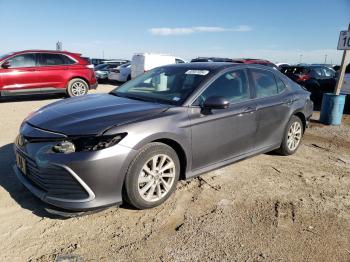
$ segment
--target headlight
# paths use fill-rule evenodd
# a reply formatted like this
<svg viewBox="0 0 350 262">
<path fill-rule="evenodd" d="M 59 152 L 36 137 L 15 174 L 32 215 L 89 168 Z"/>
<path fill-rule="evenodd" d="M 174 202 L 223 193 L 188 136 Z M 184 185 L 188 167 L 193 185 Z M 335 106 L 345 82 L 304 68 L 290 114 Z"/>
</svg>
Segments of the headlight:
<svg viewBox="0 0 350 262">
<path fill-rule="evenodd" d="M 75 152 L 76 149 L 74 144 L 72 142 L 68 141 L 63 141 L 61 142 L 60 142 L 54 146 L 53 147 L 53 151 L 57 153 L 63 153 L 68 154 L 66 153 L 71 153 Z"/>
<path fill-rule="evenodd" d="M 65 154 L 69 153 L 78 152 L 95 151 L 107 148 L 117 144 L 126 136 L 126 133 L 111 136 L 107 136 L 85 137 L 79 137 L 68 139 L 70 140 L 61 141 L 54 146 L 53 146 L 52 150 L 57 153 L 65 153 Z"/>
</svg>

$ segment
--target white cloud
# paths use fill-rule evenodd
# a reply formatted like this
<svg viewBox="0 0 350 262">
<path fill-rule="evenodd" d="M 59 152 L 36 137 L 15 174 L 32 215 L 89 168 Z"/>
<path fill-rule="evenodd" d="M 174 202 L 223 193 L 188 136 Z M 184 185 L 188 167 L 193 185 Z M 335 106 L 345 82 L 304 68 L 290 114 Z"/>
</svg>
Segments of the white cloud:
<svg viewBox="0 0 350 262">
<path fill-rule="evenodd" d="M 154 35 L 168 36 L 171 35 L 187 35 L 195 33 L 204 32 L 214 33 L 215 32 L 247 32 L 252 30 L 253 29 L 249 26 L 245 25 L 241 25 L 233 28 L 228 28 L 212 26 L 207 26 L 185 27 L 181 27 L 175 28 L 163 27 L 153 28 L 149 29 L 149 32 Z"/>
</svg>

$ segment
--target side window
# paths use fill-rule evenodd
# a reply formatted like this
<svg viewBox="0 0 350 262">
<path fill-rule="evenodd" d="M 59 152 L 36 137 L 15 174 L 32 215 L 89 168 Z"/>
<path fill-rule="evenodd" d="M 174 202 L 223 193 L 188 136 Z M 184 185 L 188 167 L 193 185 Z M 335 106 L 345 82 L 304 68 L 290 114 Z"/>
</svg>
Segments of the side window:
<svg viewBox="0 0 350 262">
<path fill-rule="evenodd" d="M 246 71 L 244 70 L 236 70 L 225 73 L 214 81 L 211 85 L 207 87 L 199 98 L 199 104 L 203 103 L 206 99 L 212 96 L 221 96 L 227 99 L 231 103 L 239 102 L 244 101 L 250 99 L 250 95 L 249 88 Z"/>
<path fill-rule="evenodd" d="M 317 76 L 323 76 L 323 73 L 321 68 L 313 68 L 315 69 L 311 70 L 315 72 Z"/>
<path fill-rule="evenodd" d="M 67 56 L 63 55 L 60 56 L 62 56 L 65 63 L 66 64 L 72 64 L 77 63 L 75 61 Z"/>
<path fill-rule="evenodd" d="M 277 76 L 275 76 L 275 79 L 277 83 L 277 89 L 278 93 L 282 93 L 286 88 L 286 86 L 282 80 Z"/>
<path fill-rule="evenodd" d="M 260 98 L 272 96 L 278 94 L 278 89 L 275 78 L 273 73 L 268 71 L 255 69 L 251 69 L 252 76 L 252 80 L 254 84 L 257 98 Z"/>
<path fill-rule="evenodd" d="M 32 67 L 36 66 L 36 55 L 34 54 L 22 54 L 24 55 L 19 55 L 9 59 L 6 61 L 10 62 L 10 68 L 30 67 Z"/>
<path fill-rule="evenodd" d="M 324 74 L 326 77 L 334 77 L 335 75 L 333 71 L 327 68 L 323 68 Z"/>
<path fill-rule="evenodd" d="M 73 61 L 67 57 L 63 55 L 58 54 L 54 54 L 44 53 L 42 55 L 41 53 L 42 60 L 41 64 L 45 66 L 52 66 L 59 65 L 72 64 Z"/>
</svg>

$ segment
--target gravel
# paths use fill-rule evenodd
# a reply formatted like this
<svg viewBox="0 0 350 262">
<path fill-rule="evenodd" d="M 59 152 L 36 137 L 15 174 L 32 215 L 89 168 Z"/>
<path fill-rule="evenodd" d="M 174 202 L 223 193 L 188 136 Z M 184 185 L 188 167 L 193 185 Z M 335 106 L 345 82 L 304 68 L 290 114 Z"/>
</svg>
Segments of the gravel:
<svg viewBox="0 0 350 262">
<path fill-rule="evenodd" d="M 3 99 L 0 103 L 2 118 L 0 129 L 0 261 L 63 261 L 77 259 L 81 261 L 222 261 L 350 261 L 350 115 L 345 116 L 341 127 L 325 126 L 316 122 L 319 116 L 316 112 L 299 150 L 295 155 L 284 157 L 271 153 L 257 156 L 209 173 L 188 181 L 180 181 L 177 190 L 171 198 L 161 206 L 150 210 L 138 211 L 125 206 L 110 208 L 102 211 L 68 219 L 50 216 L 45 210 L 46 205 L 38 200 L 17 181 L 12 170 L 14 155 L 12 151 L 12 142 L 17 134 L 20 123 L 31 111 L 62 98 L 58 96 L 44 96 L 39 97 Z M 109 85 L 100 85 L 97 92 L 107 92 L 113 88 Z"/>
</svg>

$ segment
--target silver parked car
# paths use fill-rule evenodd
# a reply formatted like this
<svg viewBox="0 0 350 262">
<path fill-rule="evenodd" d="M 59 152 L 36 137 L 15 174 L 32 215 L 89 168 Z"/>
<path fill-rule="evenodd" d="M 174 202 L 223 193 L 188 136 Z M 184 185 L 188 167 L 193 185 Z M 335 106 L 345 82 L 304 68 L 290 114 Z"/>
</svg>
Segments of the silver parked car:
<svg viewBox="0 0 350 262">
<path fill-rule="evenodd" d="M 108 94 L 98 94 L 68 99 L 45 106 L 28 117 L 22 124 L 15 143 L 16 163 L 15 170 L 18 178 L 27 188 L 44 201 L 58 207 L 73 210 L 84 210 L 113 205 L 126 201 L 137 208 L 141 209 L 154 207 L 165 201 L 175 189 L 178 179 L 188 179 L 257 154 L 275 150 L 284 155 L 294 154 L 299 146 L 313 108 L 309 93 L 276 70 L 265 66 L 228 63 L 190 63 L 165 66 L 151 70 L 117 88 Z"/>
</svg>

